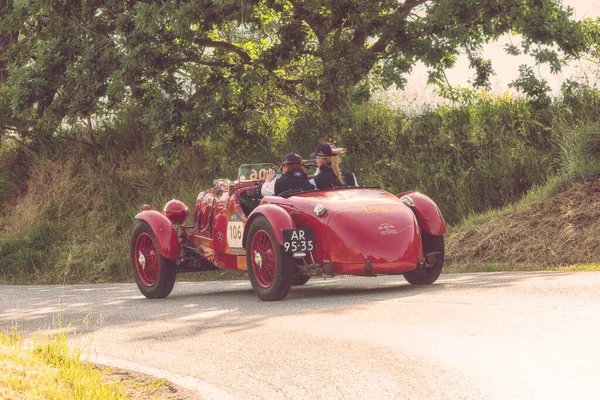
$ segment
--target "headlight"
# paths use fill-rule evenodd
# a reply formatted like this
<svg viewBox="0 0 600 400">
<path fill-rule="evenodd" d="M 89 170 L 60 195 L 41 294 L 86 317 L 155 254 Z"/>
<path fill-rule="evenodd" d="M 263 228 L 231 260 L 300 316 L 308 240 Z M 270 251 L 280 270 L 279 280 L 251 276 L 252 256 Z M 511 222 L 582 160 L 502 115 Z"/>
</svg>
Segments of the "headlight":
<svg viewBox="0 0 600 400">
<path fill-rule="evenodd" d="M 327 211 L 325 207 L 321 204 L 317 204 L 314 209 L 315 215 L 320 218 L 321 217 L 323 217 L 326 213 Z"/>
</svg>

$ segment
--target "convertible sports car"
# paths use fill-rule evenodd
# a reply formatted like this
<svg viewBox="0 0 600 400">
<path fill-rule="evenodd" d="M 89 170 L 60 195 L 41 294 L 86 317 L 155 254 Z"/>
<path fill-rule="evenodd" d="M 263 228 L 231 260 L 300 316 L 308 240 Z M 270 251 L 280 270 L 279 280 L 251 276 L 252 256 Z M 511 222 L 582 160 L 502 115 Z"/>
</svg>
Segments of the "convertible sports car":
<svg viewBox="0 0 600 400">
<path fill-rule="evenodd" d="M 185 204 L 177 200 L 170 200 L 161 212 L 146 205 L 135 217 L 139 222 L 133 231 L 131 243 L 131 261 L 138 288 L 147 298 L 164 298 L 170 294 L 174 286 L 176 273 L 220 269 L 246 270 L 256 295 L 262 300 L 271 301 L 285 299 L 292 285 L 303 285 L 313 276 L 329 277 L 339 275 L 375 276 L 379 274 L 403 274 L 406 280 L 413 285 L 431 284 L 437 280 L 443 267 L 445 222 L 439 209 L 429 197 L 417 192 L 410 192 L 394 195 L 378 188 L 364 187 L 344 187 L 326 190 L 284 192 L 280 195 L 262 197 L 260 189 L 268 170 L 278 168 L 271 164 L 247 164 L 240 167 L 237 180 L 216 179 L 213 188 L 200 192 L 194 208 L 193 225 L 185 226 L 189 211 Z"/>
</svg>

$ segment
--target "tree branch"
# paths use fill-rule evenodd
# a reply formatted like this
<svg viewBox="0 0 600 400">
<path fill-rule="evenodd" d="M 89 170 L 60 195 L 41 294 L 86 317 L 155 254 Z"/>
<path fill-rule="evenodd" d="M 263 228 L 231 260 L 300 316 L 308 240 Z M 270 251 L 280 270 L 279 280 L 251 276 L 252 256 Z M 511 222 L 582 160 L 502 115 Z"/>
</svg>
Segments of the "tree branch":
<svg viewBox="0 0 600 400">
<path fill-rule="evenodd" d="M 320 14 L 308 11 L 301 0 L 290 0 L 290 2 L 293 6 L 296 11 L 296 15 L 302 20 L 308 24 L 317 37 L 319 43 L 322 43 L 325 39 L 327 32 L 326 20 Z"/>
<path fill-rule="evenodd" d="M 406 18 L 411 12 L 414 8 L 418 6 L 427 2 L 429 0 L 407 0 L 404 4 L 397 9 L 386 18 L 386 24 L 390 24 L 388 23 L 399 18 Z M 373 45 L 370 50 L 375 53 L 383 53 L 390 41 L 392 36 L 388 34 L 383 34 Z"/>
<path fill-rule="evenodd" d="M 194 43 L 199 46 L 206 47 L 222 48 L 231 52 L 238 54 L 242 59 L 244 63 L 248 64 L 252 62 L 251 58 L 244 50 L 237 46 L 233 44 L 226 42 L 220 41 L 216 41 L 204 38 L 198 38 L 193 40 L 193 44 Z"/>
<path fill-rule="evenodd" d="M 277 85 L 281 90 L 289 96 L 297 99 L 305 103 L 315 103 L 310 99 L 301 95 L 295 88 L 295 86 L 301 84 L 303 80 L 295 80 L 287 79 L 280 77 L 276 77 Z"/>
<path fill-rule="evenodd" d="M 3 136 L 12 139 L 16 142 L 20 149 L 24 151 L 27 154 L 32 157 L 37 158 L 38 154 L 33 150 L 23 143 L 23 142 L 13 135 L 8 134 Z"/>
<path fill-rule="evenodd" d="M 215 61 L 211 61 L 203 60 L 199 57 L 190 56 L 186 58 L 174 59 L 175 63 L 182 62 L 192 62 L 197 64 L 211 67 L 232 68 L 236 67 L 238 65 L 236 64 L 232 64 L 223 62 Z"/>
<path fill-rule="evenodd" d="M 352 40 L 352 43 L 357 46 L 363 46 L 365 43 L 366 38 L 366 34 L 364 30 L 360 29 L 357 29 L 354 33 Z"/>
<path fill-rule="evenodd" d="M 319 57 L 319 54 L 317 52 L 309 50 L 301 50 L 297 53 L 304 55 L 311 55 L 309 56 Z"/>
<path fill-rule="evenodd" d="M 96 146 L 93 144 L 87 141 L 80 139 L 70 137 L 66 136 L 58 136 L 57 134 L 56 138 L 65 140 L 80 144 L 83 144 L 91 147 L 96 151 L 98 150 Z"/>
</svg>

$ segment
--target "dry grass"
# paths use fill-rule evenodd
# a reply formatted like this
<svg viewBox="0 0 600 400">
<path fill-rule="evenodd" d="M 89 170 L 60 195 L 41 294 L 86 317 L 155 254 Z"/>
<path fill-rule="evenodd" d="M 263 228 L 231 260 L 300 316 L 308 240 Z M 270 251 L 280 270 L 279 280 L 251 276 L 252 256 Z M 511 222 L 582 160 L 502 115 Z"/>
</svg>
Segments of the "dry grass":
<svg viewBox="0 0 600 400">
<path fill-rule="evenodd" d="M 600 180 L 593 180 L 574 182 L 570 186 L 551 197 L 532 202 L 522 207 L 514 208 L 506 212 L 499 213 L 481 224 L 473 225 L 454 231 L 448 235 L 446 253 L 449 270 L 454 269 L 465 270 L 469 268 L 492 268 L 544 269 L 585 264 L 592 265 L 600 259 Z"/>
<path fill-rule="evenodd" d="M 132 372 L 108 367 L 98 366 L 96 370 L 101 374 L 103 381 L 107 384 L 119 385 L 127 396 L 132 399 L 157 400 L 179 400 L 187 398 L 186 394 L 176 387 L 167 381 L 162 379 L 157 379 L 147 375 Z"/>
</svg>

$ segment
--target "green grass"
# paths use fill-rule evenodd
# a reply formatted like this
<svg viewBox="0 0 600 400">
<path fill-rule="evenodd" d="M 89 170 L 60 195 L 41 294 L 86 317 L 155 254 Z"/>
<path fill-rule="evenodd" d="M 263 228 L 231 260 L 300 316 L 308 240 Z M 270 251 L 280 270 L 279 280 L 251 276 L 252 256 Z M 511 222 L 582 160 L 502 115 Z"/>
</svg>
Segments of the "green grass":
<svg viewBox="0 0 600 400">
<path fill-rule="evenodd" d="M 144 384 L 147 388 L 154 389 L 163 388 L 167 386 L 167 381 L 163 379 L 153 379 L 148 382 Z"/>
<path fill-rule="evenodd" d="M 563 266 L 556 267 L 556 270 L 573 271 L 600 271 L 600 263 L 593 263 L 589 264 L 582 264 Z"/>
<path fill-rule="evenodd" d="M 481 213 L 468 215 L 459 223 L 450 227 L 450 232 L 465 230 L 484 223 L 508 213 L 521 210 L 534 203 L 550 198 L 560 191 L 566 188 L 573 180 L 600 176 L 600 123 L 589 123 L 569 130 L 565 135 L 560 146 L 562 153 L 562 168 L 559 173 L 550 176 L 546 181 L 536 184 L 518 201 L 501 208 L 494 208 Z"/>
<path fill-rule="evenodd" d="M 525 271 L 600 271 L 600 263 L 582 264 L 578 264 L 563 266 L 531 265 L 509 264 L 475 264 L 468 264 L 450 265 L 444 268 L 444 273 L 467 273 L 490 272 L 502 272 Z"/>
<path fill-rule="evenodd" d="M 71 351 L 68 346 L 66 334 L 61 333 L 39 340 L 34 337 L 27 346 L 22 337 L 14 330 L 13 332 L 0 332 L 0 399 L 65 399 L 84 400 L 127 399 L 121 387 L 117 384 L 105 384 L 100 373 L 90 364 L 85 363 L 80 360 L 80 353 Z"/>
<path fill-rule="evenodd" d="M 485 223 L 495 218 L 500 217 L 509 213 L 522 210 L 528 206 L 534 203 L 550 198 L 568 185 L 573 179 L 565 174 L 559 174 L 551 177 L 543 184 L 536 185 L 529 191 L 525 194 L 523 198 L 514 204 L 510 204 L 502 208 L 493 209 L 477 214 L 472 214 L 463 219 L 460 223 L 449 227 L 449 233 L 465 230 Z"/>
</svg>

